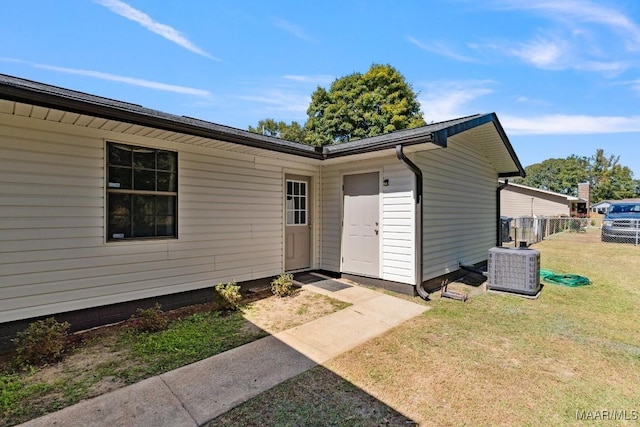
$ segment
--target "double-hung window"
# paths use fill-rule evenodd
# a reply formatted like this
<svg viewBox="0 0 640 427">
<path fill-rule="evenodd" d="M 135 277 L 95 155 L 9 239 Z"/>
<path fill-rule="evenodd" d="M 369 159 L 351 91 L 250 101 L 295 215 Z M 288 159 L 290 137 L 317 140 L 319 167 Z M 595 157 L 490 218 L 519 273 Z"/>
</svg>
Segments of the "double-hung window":
<svg viewBox="0 0 640 427">
<path fill-rule="evenodd" d="M 177 238 L 177 212 L 178 164 L 177 153 L 172 151 L 107 142 L 107 201 L 108 219 L 107 240 L 162 238 Z"/>
</svg>

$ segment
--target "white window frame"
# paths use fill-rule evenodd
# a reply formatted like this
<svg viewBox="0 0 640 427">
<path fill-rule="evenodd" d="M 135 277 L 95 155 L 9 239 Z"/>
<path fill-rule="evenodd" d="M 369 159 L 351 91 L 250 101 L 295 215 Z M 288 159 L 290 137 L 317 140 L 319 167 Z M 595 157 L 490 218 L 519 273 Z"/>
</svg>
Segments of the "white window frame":
<svg viewBox="0 0 640 427">
<path fill-rule="evenodd" d="M 307 181 L 291 179 L 286 179 L 285 182 L 285 224 L 288 226 L 307 226 L 309 222 L 309 186 Z M 304 209 L 300 208 L 295 209 L 295 201 L 293 202 L 294 206 L 292 209 L 288 205 L 289 197 L 298 198 L 304 201 Z M 295 190 L 295 184 L 304 185 L 304 195 L 296 194 L 294 189 L 293 194 L 289 194 L 288 188 L 290 182 Z M 304 212 L 306 221 L 298 223 L 295 222 L 295 212 Z M 290 211 L 294 213 L 293 217 L 294 221 L 292 222 L 289 221 L 289 215 Z"/>
</svg>

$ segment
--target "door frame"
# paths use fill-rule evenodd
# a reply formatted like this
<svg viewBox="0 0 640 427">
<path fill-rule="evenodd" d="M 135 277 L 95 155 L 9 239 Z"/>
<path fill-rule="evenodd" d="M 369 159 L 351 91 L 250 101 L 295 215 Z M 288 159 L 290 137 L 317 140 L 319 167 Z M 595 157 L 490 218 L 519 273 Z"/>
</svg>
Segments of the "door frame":
<svg viewBox="0 0 640 427">
<path fill-rule="evenodd" d="M 343 273 L 343 253 L 342 240 L 344 225 L 344 176 L 349 175 L 355 175 L 378 172 L 378 196 L 379 194 L 378 207 L 379 239 L 378 240 L 378 257 L 379 263 L 378 274 L 375 278 L 382 278 L 383 274 L 383 241 L 384 237 L 383 230 L 383 194 L 384 168 L 379 167 L 377 168 L 369 168 L 353 170 L 347 172 L 343 170 L 340 174 L 339 186 L 340 202 L 340 222 L 339 226 L 340 246 L 340 256 L 339 260 L 340 264 L 340 272 Z M 347 274 L 358 275 L 353 273 L 349 273 Z"/>
<path fill-rule="evenodd" d="M 281 199 L 282 207 L 281 211 L 282 217 L 282 272 L 289 272 L 312 270 L 316 268 L 315 244 L 319 223 L 316 222 L 317 216 L 317 208 L 318 204 L 316 198 L 317 191 L 315 191 L 316 179 L 317 175 L 311 172 L 305 172 L 298 170 L 294 170 L 283 168 L 282 177 L 282 186 Z M 303 177 L 308 179 L 307 210 L 307 219 L 309 230 L 309 267 L 298 270 L 286 270 L 286 203 L 285 199 L 287 190 L 286 186 L 287 176 L 294 181 L 298 177 Z"/>
</svg>

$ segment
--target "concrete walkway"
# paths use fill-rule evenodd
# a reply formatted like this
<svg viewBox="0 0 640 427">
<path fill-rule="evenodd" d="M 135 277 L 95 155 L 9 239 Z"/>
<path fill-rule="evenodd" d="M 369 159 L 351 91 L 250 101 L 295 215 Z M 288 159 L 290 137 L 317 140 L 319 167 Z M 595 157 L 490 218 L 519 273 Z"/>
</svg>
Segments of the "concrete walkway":
<svg viewBox="0 0 640 427">
<path fill-rule="evenodd" d="M 80 403 L 62 410 L 27 422 L 22 426 L 109 426 L 200 426 L 255 396 L 299 374 L 383 333 L 405 321 L 426 311 L 428 307 L 340 281 L 327 279 L 302 287 L 311 291 L 354 304 L 347 308 L 297 327 L 264 338 L 209 358 Z"/>
</svg>

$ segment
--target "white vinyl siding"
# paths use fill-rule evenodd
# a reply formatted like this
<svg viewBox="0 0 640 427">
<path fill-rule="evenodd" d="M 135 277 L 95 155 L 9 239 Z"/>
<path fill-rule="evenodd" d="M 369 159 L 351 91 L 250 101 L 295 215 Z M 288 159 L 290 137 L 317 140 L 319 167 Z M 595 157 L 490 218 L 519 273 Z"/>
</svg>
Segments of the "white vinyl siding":
<svg viewBox="0 0 640 427">
<path fill-rule="evenodd" d="M 458 270 L 459 264 L 469 265 L 488 259 L 488 251 L 496 242 L 496 201 L 495 190 L 498 184 L 497 173 L 487 157 L 476 148 L 472 139 L 466 139 L 464 133 L 449 138 L 447 148 L 417 153 L 413 159 L 423 172 L 423 279 L 428 280 Z"/>
<path fill-rule="evenodd" d="M 530 215 L 551 217 L 558 216 L 568 216 L 570 212 L 569 202 L 565 196 L 548 194 L 533 191 L 513 186 L 507 186 L 501 192 L 501 215 L 507 216 L 512 218 Z"/>
<path fill-rule="evenodd" d="M 386 158 L 336 164 L 322 167 L 322 205 L 321 268 L 331 271 L 340 272 L 341 236 L 342 175 L 376 171 L 380 171 L 382 180 L 389 179 L 389 186 L 383 186 L 381 181 L 380 232 L 381 251 L 380 253 L 381 279 L 410 284 L 415 284 L 415 213 L 415 207 L 413 195 L 414 183 L 414 176 L 395 156 Z"/>
<path fill-rule="evenodd" d="M 198 289 L 234 279 L 240 281 L 277 275 L 283 270 L 283 187 L 284 167 L 316 177 L 318 167 L 311 161 L 285 155 L 278 159 L 157 140 L 148 138 L 0 114 L 0 323 L 8 321 Z M 155 241 L 105 242 L 105 140 L 177 151 L 179 155 L 179 238 Z"/>
</svg>

